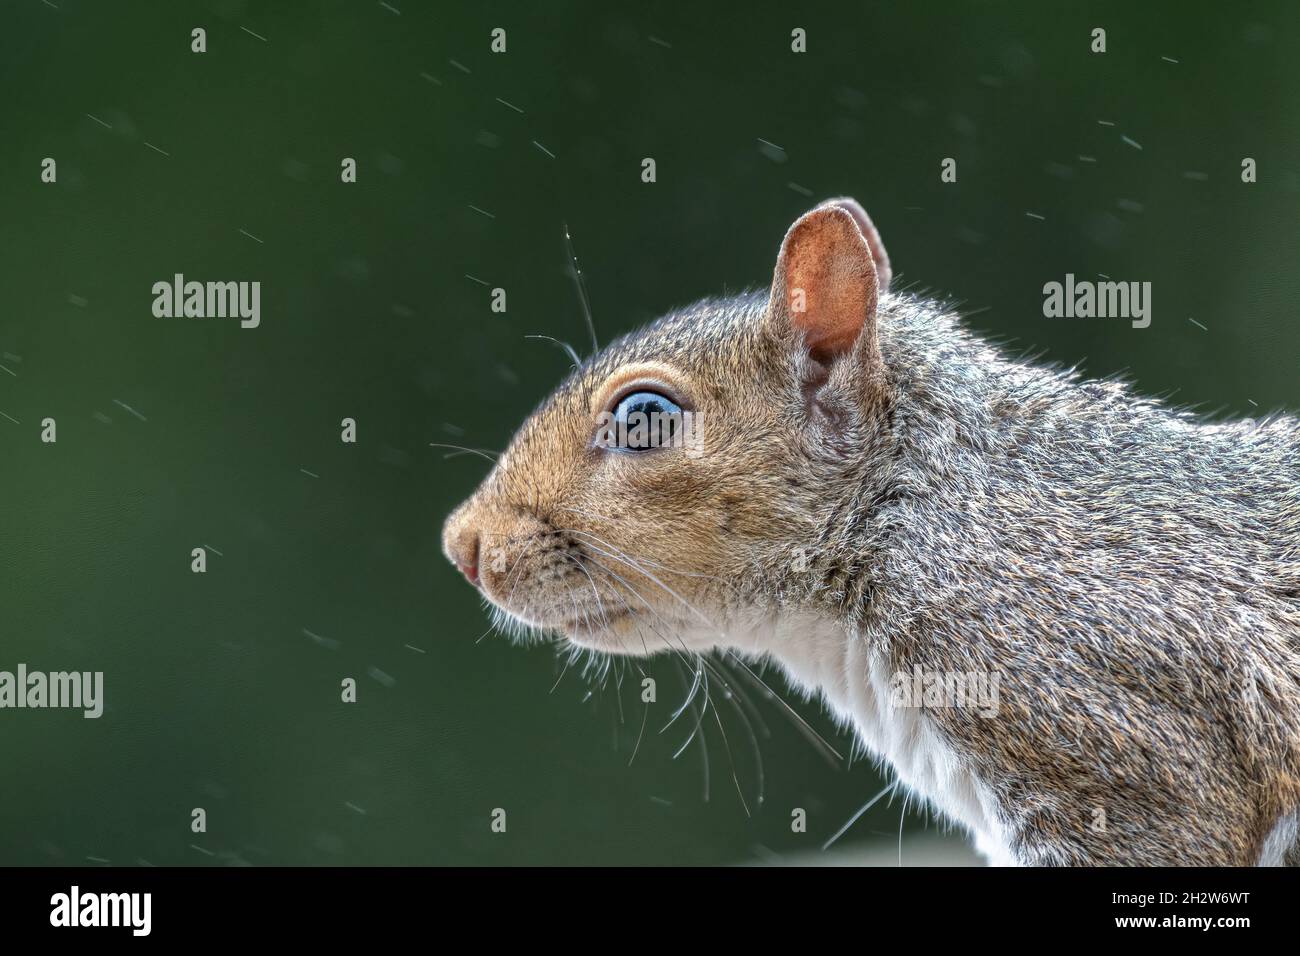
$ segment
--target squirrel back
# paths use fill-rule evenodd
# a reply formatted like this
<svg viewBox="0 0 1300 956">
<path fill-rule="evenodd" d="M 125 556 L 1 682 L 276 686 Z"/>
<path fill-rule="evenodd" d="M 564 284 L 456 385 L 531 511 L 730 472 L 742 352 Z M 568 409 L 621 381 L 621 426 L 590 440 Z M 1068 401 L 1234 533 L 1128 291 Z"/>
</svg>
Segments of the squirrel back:
<svg viewBox="0 0 1300 956">
<path fill-rule="evenodd" d="M 1275 822 L 1290 820 L 1300 797 L 1300 426 L 1288 417 L 1210 424 L 1136 394 L 1118 381 L 1082 381 L 1069 373 L 1008 360 L 923 302 L 890 302 L 881 320 L 883 356 L 891 372 L 897 469 L 891 502 L 867 520 L 883 557 L 873 568 L 864 637 L 888 645 L 900 670 L 1000 672 L 1004 718 L 990 721 L 966 708 L 934 709 L 930 717 L 982 771 L 1009 821 L 1014 856 L 1058 863 L 1255 863 Z"/>
<path fill-rule="evenodd" d="M 775 659 L 937 809 L 968 827 L 992 859 L 1025 863 L 1194 864 L 1293 862 L 1300 791 L 1300 424 L 1288 417 L 1211 424 L 1137 394 L 1125 385 L 1009 359 L 932 301 L 888 292 L 890 266 L 875 226 L 853 200 L 833 200 L 802 216 L 786 234 L 769 292 L 699 302 L 620 339 L 579 367 L 526 422 L 481 488 L 446 522 L 444 548 L 516 633 L 551 633 L 602 654 L 682 653 L 718 648 Z M 674 420 L 664 443 L 624 441 L 626 430 L 601 431 L 648 411 Z M 974 705 L 951 692 L 964 686 L 995 690 Z M 919 687 L 949 691 L 916 699 Z"/>
</svg>

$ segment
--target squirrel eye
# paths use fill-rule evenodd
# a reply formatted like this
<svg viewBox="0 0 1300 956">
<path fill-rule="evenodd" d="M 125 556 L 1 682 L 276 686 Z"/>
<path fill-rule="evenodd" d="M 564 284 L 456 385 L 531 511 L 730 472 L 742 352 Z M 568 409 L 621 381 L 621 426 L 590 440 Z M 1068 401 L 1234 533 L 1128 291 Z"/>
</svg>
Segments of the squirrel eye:
<svg viewBox="0 0 1300 956">
<path fill-rule="evenodd" d="M 681 409 L 675 402 L 661 394 L 649 391 L 637 391 L 626 396 L 617 404 L 614 410 L 614 416 L 617 421 L 627 421 L 629 415 L 634 412 L 641 412 L 647 415 L 654 414 L 666 415 L 680 413 Z"/>
<path fill-rule="evenodd" d="M 641 390 L 630 393 L 621 399 L 612 410 L 612 423 L 607 436 L 599 444 L 625 451 L 641 451 L 673 445 L 681 430 L 683 410 L 676 402 L 664 395 L 653 391 Z"/>
</svg>

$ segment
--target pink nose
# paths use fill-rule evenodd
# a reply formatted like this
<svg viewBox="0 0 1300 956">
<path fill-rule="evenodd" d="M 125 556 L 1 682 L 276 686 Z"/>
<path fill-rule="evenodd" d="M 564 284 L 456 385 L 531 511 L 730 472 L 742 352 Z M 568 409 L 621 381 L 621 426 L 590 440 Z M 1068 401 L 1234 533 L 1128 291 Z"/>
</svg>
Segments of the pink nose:
<svg viewBox="0 0 1300 956">
<path fill-rule="evenodd" d="M 477 566 L 472 564 L 462 564 L 457 561 L 457 566 L 462 573 L 470 583 L 477 588 L 480 584 Z"/>
<path fill-rule="evenodd" d="M 480 552 L 480 537 L 475 529 L 463 526 L 447 534 L 446 545 L 447 555 L 469 582 L 476 587 L 480 587 L 480 579 L 478 571 Z"/>
</svg>

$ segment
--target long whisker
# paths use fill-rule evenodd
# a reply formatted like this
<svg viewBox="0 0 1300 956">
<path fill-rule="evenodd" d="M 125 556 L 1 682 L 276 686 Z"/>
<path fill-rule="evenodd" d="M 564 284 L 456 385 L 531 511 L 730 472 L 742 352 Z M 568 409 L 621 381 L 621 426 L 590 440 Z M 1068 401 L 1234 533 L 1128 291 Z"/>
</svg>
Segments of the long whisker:
<svg viewBox="0 0 1300 956">
<path fill-rule="evenodd" d="M 733 652 L 729 652 L 729 656 L 741 669 L 741 673 L 751 678 L 755 684 L 765 690 L 770 699 L 775 700 L 794 721 L 796 727 L 802 730 L 808 738 L 825 750 L 819 750 L 832 766 L 838 768 L 845 758 L 827 741 L 783 698 L 778 694 L 757 674 L 751 669 L 745 661 Z M 829 755 L 833 755 L 833 761 Z"/>
<path fill-rule="evenodd" d="M 671 631 L 673 627 L 636 588 L 627 579 L 592 557 L 589 561 L 591 567 L 600 571 L 619 583 L 626 590 L 646 607 L 659 623 Z M 686 661 L 682 654 L 690 654 L 707 668 L 711 666 L 708 659 L 689 649 L 681 638 L 677 635 L 677 642 L 681 647 L 681 652 L 677 655 Z M 726 685 L 725 676 L 714 670 L 721 681 Z M 662 639 L 666 639 L 656 628 L 650 627 Z M 632 613 L 631 608 L 624 599 L 624 606 Z M 669 649 L 677 652 L 670 642 Z"/>
<path fill-rule="evenodd" d="M 710 802 L 711 792 L 711 770 L 706 736 L 702 732 L 702 722 L 701 715 L 695 712 L 695 707 L 691 706 L 692 714 L 695 718 L 695 728 L 692 732 L 690 739 L 694 739 L 698 735 L 700 741 L 703 772 L 703 787 L 702 800 L 706 803 Z M 681 673 L 679 664 L 679 672 L 685 683 L 685 674 Z M 679 749 L 678 754 L 683 751 Z"/>
<path fill-rule="evenodd" d="M 677 600 L 697 617 L 720 637 L 725 637 L 721 630 L 707 617 L 673 589 L 643 567 L 638 566 L 635 562 L 604 550 L 594 545 L 583 545 L 623 564 L 657 584 L 667 593 Z M 586 535 L 610 547 L 615 547 L 593 535 Z"/>
<path fill-rule="evenodd" d="M 694 714 L 693 702 L 700 687 L 704 687 L 705 701 L 702 710 L 707 711 L 711 707 L 724 744 L 737 792 L 747 816 L 752 816 L 743 792 L 726 732 L 716 705 L 712 702 L 706 670 L 712 669 L 721 676 L 722 672 L 712 667 L 706 657 L 696 654 L 698 664 L 695 670 L 695 677 L 686 698 L 660 733 L 668 729 L 689 706 Z M 726 698 L 740 717 L 754 752 L 758 778 L 758 802 L 762 804 L 765 792 L 765 776 L 760 748 L 751 724 L 736 700 L 729 683 L 722 677 Z M 702 732 L 699 721 L 701 711 L 695 728 L 673 756 L 676 760 Z M 595 560 L 592 564 L 619 580 L 653 612 L 653 608 L 645 600 L 632 586 Z"/>
<path fill-rule="evenodd" d="M 686 741 L 674 755 L 674 759 L 682 753 L 696 737 L 700 730 L 699 722 L 701 714 L 696 713 L 693 705 L 698 691 L 703 688 L 707 705 L 709 698 L 708 680 L 705 671 L 710 665 L 706 658 L 698 654 L 692 654 L 696 664 L 691 668 L 695 676 L 685 700 L 660 732 L 667 730 L 688 707 L 696 718 L 696 727 Z M 620 582 L 631 594 L 639 599 L 663 623 L 667 625 L 652 606 L 624 579 L 597 561 L 592 560 L 592 566 Z M 680 660 L 679 669 L 682 664 L 689 664 L 683 653 L 677 651 L 667 637 L 651 627 L 671 651 L 675 653 Z M 620 598 L 630 613 L 631 609 L 620 594 Z M 685 653 L 689 653 L 684 643 L 679 640 Z M 707 746 L 701 736 L 702 746 Z"/>
<path fill-rule="evenodd" d="M 827 850 L 833 844 L 869 809 L 885 796 L 892 793 L 899 785 L 900 781 L 896 780 L 881 791 L 864 805 L 829 839 L 822 846 L 823 851 Z"/>
<path fill-rule="evenodd" d="M 725 697 L 740 717 L 754 753 L 758 779 L 758 800 L 761 805 L 765 792 L 765 774 L 760 747 L 752 726 L 735 698 L 732 687 L 721 670 L 712 666 L 703 655 L 696 655 L 699 662 L 695 670 L 695 679 L 686 698 L 662 729 L 661 734 L 668 729 L 693 702 L 698 690 L 703 686 L 707 702 L 711 700 L 705 670 L 713 670 L 719 677 L 722 683 Z M 713 709 L 732 769 L 732 774 L 747 815 L 749 810 L 741 788 L 725 730 L 722 726 L 720 713 L 714 704 Z M 657 614 L 649 603 L 631 584 L 593 558 L 592 564 L 617 580 L 653 612 Z M 684 751 L 694 737 L 694 732 L 676 753 L 674 758 Z"/>
<path fill-rule="evenodd" d="M 565 559 L 573 564 L 584 574 L 601 609 L 603 622 L 608 626 L 608 612 L 604 607 L 599 588 L 595 587 L 595 581 L 582 562 L 564 555 Z M 637 733 L 637 739 L 632 748 L 632 755 L 628 759 L 628 766 L 632 766 L 641 750 L 641 741 L 646 731 L 646 723 L 650 718 L 650 705 L 648 700 L 641 712 L 641 726 Z M 636 613 L 621 594 L 615 593 L 613 597 L 617 597 L 629 614 L 636 615 Z M 647 676 L 645 668 L 638 662 L 633 662 L 637 670 L 641 672 L 641 676 Z M 645 637 L 641 637 L 641 645 L 648 658 L 651 650 L 645 646 Z M 624 705 L 620 687 L 619 708 Z M 670 644 L 668 650 L 673 650 Z"/>
<path fill-rule="evenodd" d="M 686 698 L 659 732 L 661 734 L 670 728 L 679 716 L 690 704 L 693 700 L 701 685 L 703 678 L 703 668 L 698 666 L 695 669 L 694 680 Z"/>
<path fill-rule="evenodd" d="M 716 705 L 713 705 L 713 712 L 719 731 L 722 736 L 725 750 L 731 770 L 733 781 L 738 795 L 747 818 L 752 818 L 748 805 L 745 800 L 743 791 L 738 776 L 728 739 L 722 724 Z"/>
<path fill-rule="evenodd" d="M 724 654 L 719 654 L 716 661 L 719 669 L 733 678 L 729 683 L 729 689 L 733 690 L 737 698 L 744 707 L 750 717 L 756 724 L 764 739 L 771 739 L 771 731 L 764 720 L 759 709 L 753 702 L 740 683 L 728 668 L 728 657 Z"/>
<path fill-rule="evenodd" d="M 563 667 L 559 676 L 548 693 L 553 694 L 563 679 L 575 657 L 575 654 L 570 654 Z"/>
<path fill-rule="evenodd" d="M 905 794 L 900 815 L 898 842 L 898 866 L 902 867 L 902 853 L 903 831 L 904 822 L 906 815 L 908 804 L 911 794 L 908 792 Z"/>
<path fill-rule="evenodd" d="M 653 567 L 668 574 L 713 579 L 732 586 L 717 576 L 678 570 L 629 554 L 594 532 L 570 528 L 554 528 L 557 532 L 570 534 L 583 539 L 576 554 L 560 553 L 560 558 L 577 567 L 591 591 L 596 606 L 580 607 L 575 593 L 568 594 L 578 622 L 594 619 L 607 628 L 611 620 L 605 598 L 614 598 L 646 627 L 640 635 L 644 651 L 647 632 L 656 635 L 679 660 L 678 667 L 689 666 L 692 672 L 685 699 L 673 711 L 661 734 L 689 710 L 694 717 L 694 728 L 673 756 L 677 758 L 698 738 L 705 763 L 705 800 L 710 792 L 708 746 L 702 720 L 710 707 L 724 744 L 738 796 L 747 815 L 751 815 L 720 710 L 711 699 L 710 675 L 715 675 L 731 708 L 735 711 L 750 742 L 757 775 L 758 805 L 764 803 L 765 773 L 755 722 L 767 738 L 771 734 L 754 704 L 726 668 L 729 656 L 739 672 L 778 704 L 801 732 L 819 745 L 819 751 L 842 761 L 841 755 L 732 650 L 714 660 L 690 650 L 672 625 L 632 582 L 597 557 L 622 566 L 657 586 L 707 627 L 722 636 L 722 630 L 695 605 L 649 569 Z M 604 688 L 613 666 L 613 657 L 574 646 L 550 692 L 555 691 L 572 665 L 586 652 L 589 659 L 581 671 L 588 680 L 595 679 Z M 526 558 L 546 536 L 530 535 L 505 577 L 509 592 L 505 604 L 510 605 L 524 576 Z M 650 712 L 647 704 L 628 765 L 635 763 Z M 637 600 L 655 621 L 647 620 L 628 603 L 628 596 Z M 621 668 L 616 675 L 620 721 L 623 720 Z M 504 612 L 528 629 L 526 608 L 523 613 Z M 608 578 L 618 586 L 597 586 L 594 572 Z M 655 622 L 664 627 L 668 633 L 661 633 Z M 753 712 L 754 720 L 747 714 L 746 707 Z"/>
<path fill-rule="evenodd" d="M 444 460 L 454 457 L 460 454 L 474 454 L 482 457 L 491 462 L 495 463 L 501 453 L 486 449 L 471 448 L 452 444 L 438 443 L 431 442 L 428 446 L 436 448 L 446 448 L 455 450 L 452 454 L 443 455 Z"/>
<path fill-rule="evenodd" d="M 737 713 L 747 733 L 756 767 L 757 780 L 757 803 L 761 807 L 765 800 L 765 771 L 761 748 L 752 726 L 743 709 L 737 701 L 737 696 L 729 687 L 724 689 L 724 697 Z"/>
<path fill-rule="evenodd" d="M 657 611 L 632 584 L 597 560 L 593 558 L 589 560 L 593 567 L 597 568 L 616 580 L 634 596 L 643 603 L 650 612 L 667 627 L 667 623 Z M 723 687 L 728 691 L 733 690 L 731 682 L 727 680 L 726 674 L 711 662 L 705 656 L 696 654 L 696 658 L 704 668 L 713 672 L 718 678 Z M 695 689 L 694 685 L 687 701 L 678 709 L 660 732 L 662 733 L 677 720 L 686 705 L 694 696 Z M 746 719 L 745 722 L 752 738 L 752 729 Z M 684 650 L 687 650 L 686 645 L 678 638 Z M 708 690 L 706 678 L 705 690 L 707 696 Z M 754 744 L 757 748 L 757 741 L 754 737 Z"/>
<path fill-rule="evenodd" d="M 591 559 L 590 566 L 602 572 L 615 580 L 633 596 L 640 600 L 659 622 L 671 630 L 670 625 L 644 597 L 625 579 L 598 561 Z M 651 628 L 683 662 L 689 664 L 684 654 L 693 654 L 679 638 L 678 642 L 683 649 L 679 652 L 666 637 L 651 625 Z M 632 614 L 632 609 L 620 595 L 627 610 Z M 699 662 L 705 663 L 705 659 L 694 653 Z M 698 669 L 692 665 L 693 671 Z"/>
<path fill-rule="evenodd" d="M 580 368 L 583 364 L 581 359 L 572 346 L 568 343 L 547 335 L 539 334 L 524 335 L 526 339 L 541 340 L 549 341 L 564 350 L 571 359 L 575 368 Z"/>
<path fill-rule="evenodd" d="M 599 352 L 599 348 L 590 306 L 590 302 L 582 272 L 578 261 L 568 225 L 564 223 L 564 236 L 567 250 L 572 263 L 574 278 L 587 327 L 590 334 L 593 355 Z"/>
<path fill-rule="evenodd" d="M 653 567 L 683 577 L 695 578 L 715 581 L 735 590 L 735 584 L 722 577 L 702 572 L 673 568 L 643 557 L 630 555 L 626 552 L 619 552 L 631 559 L 636 560 L 649 567 Z M 613 524 L 617 523 L 617 519 L 582 509 L 578 509 L 565 506 L 556 510 L 569 512 Z M 614 545 L 592 533 L 581 529 L 566 529 L 569 533 L 586 535 L 595 539 L 606 546 L 618 550 Z"/>
<path fill-rule="evenodd" d="M 627 766 L 631 767 L 638 753 L 648 719 L 649 709 L 649 703 L 646 703 L 643 710 L 643 717 L 633 751 Z"/>
<path fill-rule="evenodd" d="M 622 697 L 622 667 L 617 667 L 614 673 L 615 687 L 615 696 L 618 709 L 619 724 L 623 725 L 625 722 Z M 616 741 L 617 739 L 617 730 L 616 732 Z"/>
<path fill-rule="evenodd" d="M 609 617 L 599 590 L 596 585 L 594 580 L 581 561 L 570 555 L 562 553 L 561 558 L 571 565 L 575 567 L 585 576 L 596 599 L 602 626 L 609 627 Z"/>
</svg>

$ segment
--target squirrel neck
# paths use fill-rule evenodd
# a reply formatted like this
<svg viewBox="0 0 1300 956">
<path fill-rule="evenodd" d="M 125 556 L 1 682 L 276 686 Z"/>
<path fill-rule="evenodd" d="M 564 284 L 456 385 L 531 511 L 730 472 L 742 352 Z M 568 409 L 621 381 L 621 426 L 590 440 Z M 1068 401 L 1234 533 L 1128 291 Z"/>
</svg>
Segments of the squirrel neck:
<svg viewBox="0 0 1300 956">
<path fill-rule="evenodd" d="M 1007 360 L 998 350 L 962 328 L 957 319 L 918 299 L 889 297 L 879 327 L 885 386 L 874 426 L 845 467 L 844 496 L 818 520 L 813 576 L 802 592 L 812 606 L 851 629 L 867 626 L 875 603 L 902 584 L 929 604 L 963 576 L 944 576 L 966 553 L 981 555 L 980 565 L 990 565 L 994 552 L 1004 548 L 1016 563 L 1039 560 L 1030 540 L 1003 533 L 1030 496 L 1042 499 L 1041 513 L 1097 483 L 1114 494 L 1129 476 L 1106 462 L 1107 446 L 1115 435 L 1158 436 L 1161 443 L 1191 440 L 1176 415 L 1132 394 L 1119 382 L 1078 382 L 1070 372 Z M 918 580 L 939 591 L 916 592 Z M 985 584 L 965 574 L 968 587 Z"/>
</svg>

